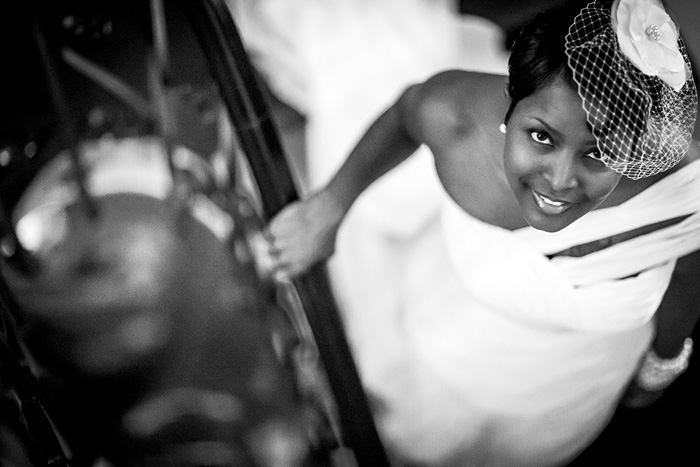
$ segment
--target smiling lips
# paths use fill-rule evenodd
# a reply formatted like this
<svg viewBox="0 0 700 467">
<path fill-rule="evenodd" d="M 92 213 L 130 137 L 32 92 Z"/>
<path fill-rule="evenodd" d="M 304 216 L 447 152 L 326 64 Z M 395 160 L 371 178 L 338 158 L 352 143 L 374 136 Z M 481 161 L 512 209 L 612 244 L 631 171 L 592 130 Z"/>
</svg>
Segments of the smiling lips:
<svg viewBox="0 0 700 467">
<path fill-rule="evenodd" d="M 569 202 L 558 200 L 554 200 L 547 197 L 535 191 L 531 188 L 532 193 L 535 201 L 539 208 L 546 214 L 551 215 L 555 215 L 560 214 L 564 212 L 570 208 L 574 204 Z"/>
</svg>

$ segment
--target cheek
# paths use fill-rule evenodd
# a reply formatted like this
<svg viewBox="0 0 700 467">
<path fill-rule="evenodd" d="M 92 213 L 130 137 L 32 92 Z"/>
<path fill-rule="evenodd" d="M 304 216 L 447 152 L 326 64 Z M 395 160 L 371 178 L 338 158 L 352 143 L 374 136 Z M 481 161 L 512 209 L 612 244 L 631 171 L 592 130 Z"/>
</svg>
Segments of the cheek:
<svg viewBox="0 0 700 467">
<path fill-rule="evenodd" d="M 526 150 L 527 146 L 518 142 L 515 138 L 507 139 L 504 152 L 504 168 L 507 179 L 513 184 L 530 174 L 537 172 L 538 168 L 536 158 Z"/>
<path fill-rule="evenodd" d="M 590 177 L 586 184 L 586 190 L 588 198 L 595 202 L 600 203 L 604 201 L 614 190 L 618 184 L 621 176 L 611 170 L 609 172 Z"/>
</svg>

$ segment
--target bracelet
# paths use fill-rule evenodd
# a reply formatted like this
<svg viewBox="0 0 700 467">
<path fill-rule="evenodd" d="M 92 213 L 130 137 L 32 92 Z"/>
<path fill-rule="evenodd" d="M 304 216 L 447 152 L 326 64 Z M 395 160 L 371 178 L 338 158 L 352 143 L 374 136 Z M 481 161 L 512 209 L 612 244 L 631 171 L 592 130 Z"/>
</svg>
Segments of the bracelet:
<svg viewBox="0 0 700 467">
<path fill-rule="evenodd" d="M 638 386 L 647 391 L 658 391 L 666 388 L 679 376 L 687 369 L 689 362 L 689 358 L 692 353 L 693 347 L 693 339 L 689 337 L 685 339 L 683 348 L 679 355 L 670 359 L 661 359 L 652 348 L 647 351 L 636 377 L 636 382 Z"/>
</svg>

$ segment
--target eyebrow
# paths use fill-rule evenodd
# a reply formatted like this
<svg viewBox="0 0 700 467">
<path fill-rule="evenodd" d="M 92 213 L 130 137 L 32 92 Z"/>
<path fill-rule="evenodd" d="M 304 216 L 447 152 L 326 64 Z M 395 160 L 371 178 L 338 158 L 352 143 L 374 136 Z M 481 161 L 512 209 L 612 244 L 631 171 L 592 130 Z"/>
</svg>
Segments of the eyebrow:
<svg viewBox="0 0 700 467">
<path fill-rule="evenodd" d="M 546 122 L 540 118 L 538 117 L 531 117 L 538 122 L 543 126 L 544 126 L 547 131 L 555 136 L 560 137 L 563 133 L 559 131 L 554 128 Z"/>
</svg>

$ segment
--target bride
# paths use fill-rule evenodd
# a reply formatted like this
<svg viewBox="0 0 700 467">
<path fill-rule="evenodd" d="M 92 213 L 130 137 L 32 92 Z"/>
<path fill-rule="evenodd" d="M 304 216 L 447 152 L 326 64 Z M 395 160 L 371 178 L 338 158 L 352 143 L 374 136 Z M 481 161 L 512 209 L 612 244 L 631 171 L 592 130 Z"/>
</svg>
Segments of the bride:
<svg viewBox="0 0 700 467">
<path fill-rule="evenodd" d="M 697 276 L 700 244 L 700 147 L 690 139 L 696 115 L 697 97 L 688 59 L 672 20 L 656 0 L 601 0 L 550 11 L 535 17 L 522 32 L 509 58 L 509 76 L 455 70 L 440 73 L 406 90 L 367 130 L 335 175 L 306 199 L 285 209 L 267 226 L 271 252 L 279 278 L 293 276 L 331 255 L 345 241 L 340 224 L 362 201 L 361 192 L 420 148 L 430 149 L 440 185 L 432 192 L 416 181 L 411 199 L 434 199 L 436 208 L 425 217 L 421 201 L 403 211 L 420 236 L 392 251 L 393 269 L 375 288 L 385 287 L 394 293 L 361 295 L 342 289 L 354 276 L 338 282 L 347 325 L 365 385 L 377 402 L 376 419 L 387 446 L 400 462 L 435 465 L 562 465 L 583 450 L 603 429 L 626 391 L 630 400 L 652 400 L 685 369 L 692 347 L 689 327 L 679 325 L 697 311 L 683 307 L 670 309 L 664 294 L 682 272 Z M 357 260 L 383 261 L 372 249 Z"/>
</svg>

